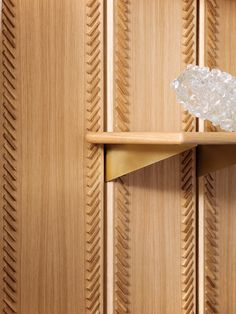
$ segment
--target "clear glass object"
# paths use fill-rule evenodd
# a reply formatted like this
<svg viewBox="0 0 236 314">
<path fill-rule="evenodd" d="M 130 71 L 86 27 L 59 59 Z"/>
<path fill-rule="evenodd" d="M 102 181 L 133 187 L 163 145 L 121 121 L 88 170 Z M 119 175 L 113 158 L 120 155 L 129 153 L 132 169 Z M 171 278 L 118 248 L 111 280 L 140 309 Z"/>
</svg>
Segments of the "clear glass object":
<svg viewBox="0 0 236 314">
<path fill-rule="evenodd" d="M 219 69 L 214 69 L 210 70 L 209 68 L 190 65 L 181 73 L 177 79 L 173 81 L 171 85 L 177 96 L 177 100 L 184 108 L 186 110 L 197 117 L 211 121 L 215 126 L 219 125 L 223 130 L 230 131 L 236 131 L 236 78 L 228 73 L 220 71 Z"/>
</svg>

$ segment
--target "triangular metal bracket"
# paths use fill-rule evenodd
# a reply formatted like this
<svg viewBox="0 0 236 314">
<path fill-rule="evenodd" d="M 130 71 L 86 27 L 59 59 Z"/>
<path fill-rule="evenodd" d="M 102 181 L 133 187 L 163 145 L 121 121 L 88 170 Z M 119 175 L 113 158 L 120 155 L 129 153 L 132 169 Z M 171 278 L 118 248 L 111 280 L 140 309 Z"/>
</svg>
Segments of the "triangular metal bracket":
<svg viewBox="0 0 236 314">
<path fill-rule="evenodd" d="M 106 181 L 110 181 L 124 175 L 137 170 L 179 154 L 196 146 L 197 145 L 154 145 L 118 144 L 113 145 L 106 145 Z"/>
<path fill-rule="evenodd" d="M 236 145 L 228 145 L 222 144 L 224 145 L 202 145 L 198 146 L 197 151 L 197 172 L 198 176 L 202 176 L 207 174 L 207 173 L 222 169 L 229 166 L 236 164 Z"/>
<path fill-rule="evenodd" d="M 106 145 L 106 181 L 110 181 L 129 173 L 179 154 L 196 146 L 197 145 L 162 145 L 118 144 Z M 199 177 L 211 172 L 222 169 L 231 165 L 236 164 L 236 145 L 228 145 L 225 144 L 221 145 L 199 145 L 197 148 L 197 173 Z"/>
</svg>

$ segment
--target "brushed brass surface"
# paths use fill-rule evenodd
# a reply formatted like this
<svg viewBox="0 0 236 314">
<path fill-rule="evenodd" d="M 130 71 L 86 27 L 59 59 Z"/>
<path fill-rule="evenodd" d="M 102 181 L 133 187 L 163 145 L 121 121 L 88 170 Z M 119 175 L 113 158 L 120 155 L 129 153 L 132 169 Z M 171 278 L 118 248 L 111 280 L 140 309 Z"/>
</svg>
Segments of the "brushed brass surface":
<svg viewBox="0 0 236 314">
<path fill-rule="evenodd" d="M 129 145 L 106 145 L 106 181 L 110 181 L 121 176 L 139 169 L 143 168 L 152 164 L 179 154 L 194 147 L 196 145 L 138 145 L 133 144 Z"/>
<path fill-rule="evenodd" d="M 197 172 L 198 176 L 202 176 L 210 172 L 211 172 L 225 168 L 234 164 L 236 164 L 236 145 L 200 145 L 197 149 Z"/>
<path fill-rule="evenodd" d="M 173 145 L 165 144 L 167 145 L 127 144 L 113 144 L 106 146 L 106 181 L 110 181 L 129 173 L 179 154 L 196 146 L 197 145 Z M 229 144 L 229 145 L 221 144 L 223 145 L 201 145 L 197 146 L 197 172 L 198 176 L 202 176 L 210 172 L 225 168 L 236 163 L 236 145 Z"/>
</svg>

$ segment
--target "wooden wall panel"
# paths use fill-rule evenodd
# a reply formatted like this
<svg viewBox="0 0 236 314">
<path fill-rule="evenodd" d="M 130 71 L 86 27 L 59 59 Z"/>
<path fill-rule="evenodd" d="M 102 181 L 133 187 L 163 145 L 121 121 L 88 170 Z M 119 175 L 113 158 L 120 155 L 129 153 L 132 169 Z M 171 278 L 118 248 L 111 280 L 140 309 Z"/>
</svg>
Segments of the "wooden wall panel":
<svg viewBox="0 0 236 314">
<path fill-rule="evenodd" d="M 114 193 L 114 313 L 196 313 L 196 273 L 195 196 L 195 154 L 193 150 L 184 154 L 124 177 L 115 183 Z M 119 131 L 195 131 L 195 121 L 190 115 L 183 113 L 176 103 L 174 94 L 170 90 L 170 83 L 187 63 L 196 63 L 196 1 L 145 1 L 115 0 L 114 67 L 115 71 L 114 84 L 114 130 Z"/>
<path fill-rule="evenodd" d="M 1 282 L 3 292 L 1 313 L 47 314 L 84 313 L 103 313 L 103 159 L 101 147 L 87 146 L 84 141 L 85 130 L 97 131 L 103 128 L 103 1 L 21 0 L 4 0 L 3 4 L 2 19 L 2 101 L 1 124 L 3 129 L 1 141 L 2 149 L 2 179 L 1 190 L 3 254 L 3 270 Z"/>
<path fill-rule="evenodd" d="M 235 244 L 236 214 L 235 216 L 236 200 L 234 184 L 236 177 L 236 165 L 229 168 L 210 174 L 204 178 L 204 189 L 205 195 L 204 204 L 205 218 L 204 222 L 205 238 L 205 256 L 204 309 L 205 313 L 232 313 L 236 312 L 236 288 L 235 284 L 236 280 L 236 253 Z M 216 67 L 236 75 L 236 61 L 235 56 L 236 38 L 234 30 L 236 26 L 236 2 L 228 0 L 205 0 L 205 64 L 212 67 Z M 218 131 L 207 123 L 206 126 L 206 131 Z"/>
</svg>

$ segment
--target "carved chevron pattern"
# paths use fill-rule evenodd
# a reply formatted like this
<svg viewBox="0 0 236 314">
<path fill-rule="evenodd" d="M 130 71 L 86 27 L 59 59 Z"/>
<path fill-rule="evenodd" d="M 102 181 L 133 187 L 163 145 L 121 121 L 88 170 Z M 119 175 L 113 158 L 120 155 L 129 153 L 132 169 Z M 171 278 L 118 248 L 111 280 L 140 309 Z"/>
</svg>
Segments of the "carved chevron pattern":
<svg viewBox="0 0 236 314">
<path fill-rule="evenodd" d="M 186 111 L 183 111 L 182 118 L 182 130 L 185 132 L 194 132 L 196 129 L 196 119 L 190 114 Z"/>
<path fill-rule="evenodd" d="M 181 240 L 181 266 L 182 296 L 182 309 L 183 313 L 195 313 L 195 276 L 196 264 L 195 260 L 196 256 L 195 249 L 196 251 L 196 235 L 195 237 L 196 229 L 195 225 L 196 223 L 195 214 L 196 216 L 195 207 L 195 175 L 194 177 L 195 169 L 195 150 L 190 150 L 181 154 L 181 173 L 182 209 Z"/>
<path fill-rule="evenodd" d="M 130 313 L 130 300 L 129 302 L 130 294 L 130 266 L 129 262 L 130 258 L 130 249 L 129 245 L 130 239 L 130 195 L 128 185 L 125 179 L 119 179 L 116 184 L 115 187 L 116 209 L 115 214 L 115 312 L 120 314 L 121 313 Z"/>
<path fill-rule="evenodd" d="M 182 27 L 183 31 L 182 40 L 182 51 L 183 65 L 185 66 L 189 64 L 196 64 L 196 0 L 183 0 L 182 7 Z M 194 117 L 186 111 L 183 111 L 182 126 L 183 131 L 188 132 L 195 131 L 196 127 L 196 121 Z"/>
<path fill-rule="evenodd" d="M 17 80 L 16 65 L 16 0 L 6 0 L 2 2 L 2 72 L 3 92 L 2 96 L 3 130 L 3 213 L 3 299 L 3 313 L 9 314 L 12 313 L 17 313 L 17 227 L 17 153 L 17 139 L 16 135 L 17 121 L 17 110 L 16 105 L 17 97 L 16 78 Z"/>
<path fill-rule="evenodd" d="M 217 36 L 218 32 L 218 7 L 217 0 L 206 0 L 206 22 L 205 30 L 206 28 L 205 52 L 206 50 L 205 55 L 206 65 L 210 67 L 211 68 L 217 68 L 218 64 L 217 65 L 218 58 L 217 51 L 218 49 L 217 44 L 218 40 Z M 211 122 L 207 121 L 206 120 L 205 125 L 206 131 L 210 132 L 214 132 L 219 131 L 219 127 L 213 126 Z"/>
<path fill-rule="evenodd" d="M 86 313 L 103 313 L 103 222 L 103 148 L 98 146 L 87 144 L 86 163 L 86 257 L 85 255 L 86 263 L 85 281 L 86 291 Z M 87 131 L 102 131 L 103 129 L 103 47 L 103 4 L 102 0 L 88 0 L 86 6 L 87 38 L 87 48 L 86 52 L 87 62 L 86 93 L 87 91 L 86 112 L 86 127 Z"/>
<path fill-rule="evenodd" d="M 218 303 L 219 293 L 218 289 L 219 289 L 218 275 L 219 269 L 219 260 L 218 233 L 219 215 L 216 204 L 215 179 L 215 174 L 209 174 L 204 178 L 205 198 L 204 204 L 205 208 L 205 313 L 219 313 Z"/>
<path fill-rule="evenodd" d="M 130 195 L 128 183 L 128 176 L 123 179 L 118 179 L 115 185 L 115 232 L 114 236 L 115 242 L 114 256 L 115 262 L 114 272 L 115 280 L 114 287 L 115 285 L 115 313 L 130 313 L 130 231 Z M 115 19 L 116 23 L 115 28 L 115 109 L 115 115 L 114 119 L 115 125 L 115 131 L 130 131 L 130 126 L 129 113 L 130 98 L 130 52 L 129 41 L 130 31 L 129 27 L 130 19 L 130 0 L 115 0 Z"/>
<path fill-rule="evenodd" d="M 195 295 L 196 285 L 195 270 L 196 272 L 196 234 L 195 187 L 195 150 L 189 150 L 180 155 L 181 179 L 181 248 L 181 274 L 182 296 L 182 313 L 195 313 L 196 303 Z M 196 63 L 196 0 L 182 0 L 182 27 L 183 31 L 182 42 L 182 55 L 183 65 L 194 64 Z M 192 132 L 196 130 L 196 119 L 185 110 L 182 115 L 182 130 L 185 132 Z"/>
<path fill-rule="evenodd" d="M 218 28 L 218 9 L 217 0 L 206 0 L 206 27 L 205 25 L 206 33 L 206 50 L 205 48 L 206 54 L 206 64 L 210 67 L 216 67 L 217 65 L 217 44 L 218 38 L 217 40 Z"/>
<path fill-rule="evenodd" d="M 129 76 L 129 61 L 130 57 L 129 38 L 129 26 L 130 0 L 116 0 L 116 13 L 115 17 L 116 21 L 116 32 L 115 39 L 116 37 L 115 50 L 115 129 L 119 131 L 129 131 L 129 89 L 130 85 Z"/>
<path fill-rule="evenodd" d="M 218 278 L 219 266 L 218 227 L 219 220 L 218 219 L 218 215 L 219 215 L 216 204 L 216 190 L 215 174 L 209 174 L 204 177 L 204 205 L 205 217 L 204 221 L 205 225 L 204 229 L 205 233 L 204 242 L 205 240 L 205 313 L 219 313 L 218 301 L 219 295 L 219 287 Z M 206 0 L 206 41 L 205 45 L 206 57 L 205 55 L 207 67 L 217 67 L 218 60 L 217 51 L 217 44 L 218 40 L 217 36 L 218 32 L 218 7 L 217 0 Z M 205 124 L 205 131 L 210 132 L 214 132 L 218 131 L 218 127 L 213 126 L 208 120 Z"/>
<path fill-rule="evenodd" d="M 196 11 L 195 0 L 182 0 L 183 4 L 182 5 L 182 11 L 183 31 L 182 52 L 183 60 L 185 65 L 190 64 L 194 64 L 196 61 L 196 25 L 195 20 L 196 22 Z"/>
</svg>

